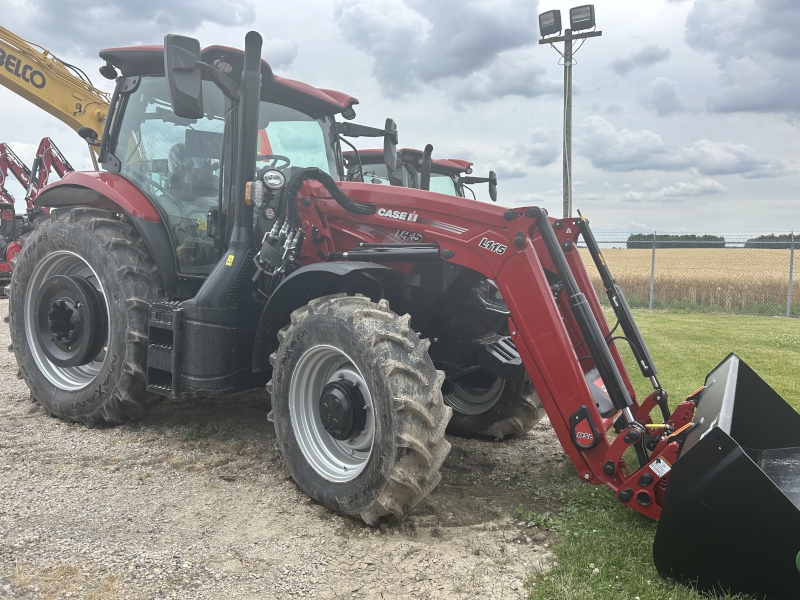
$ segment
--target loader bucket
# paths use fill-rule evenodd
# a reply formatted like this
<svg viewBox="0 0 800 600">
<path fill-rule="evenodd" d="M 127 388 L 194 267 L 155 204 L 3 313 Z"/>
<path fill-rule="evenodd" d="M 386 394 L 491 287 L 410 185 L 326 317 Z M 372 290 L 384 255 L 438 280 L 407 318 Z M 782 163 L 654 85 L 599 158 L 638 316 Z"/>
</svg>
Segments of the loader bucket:
<svg viewBox="0 0 800 600">
<path fill-rule="evenodd" d="M 664 503 L 654 543 L 654 559 L 658 573 L 706 592 L 745 593 L 759 598 L 780 599 L 800 599 L 800 415 L 748 366 L 732 353 L 706 377 L 706 390 L 698 403 L 694 419 L 695 426 L 688 434 L 680 455 L 669 475 Z"/>
</svg>

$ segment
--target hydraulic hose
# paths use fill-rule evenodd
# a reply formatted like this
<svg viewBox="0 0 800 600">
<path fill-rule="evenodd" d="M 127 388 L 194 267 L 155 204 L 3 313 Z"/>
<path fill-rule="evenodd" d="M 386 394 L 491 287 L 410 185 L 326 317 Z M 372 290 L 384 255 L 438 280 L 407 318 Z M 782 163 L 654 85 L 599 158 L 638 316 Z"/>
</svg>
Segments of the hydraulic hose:
<svg viewBox="0 0 800 600">
<path fill-rule="evenodd" d="M 289 202 L 291 211 L 291 200 L 295 198 L 303 183 L 308 180 L 313 180 L 322 184 L 334 200 L 343 208 L 349 212 L 364 215 L 373 215 L 377 210 L 374 204 L 360 203 L 355 202 L 350 198 L 337 186 L 335 182 L 329 174 L 316 167 L 309 167 L 295 174 L 284 189 L 283 195 L 284 201 Z"/>
</svg>

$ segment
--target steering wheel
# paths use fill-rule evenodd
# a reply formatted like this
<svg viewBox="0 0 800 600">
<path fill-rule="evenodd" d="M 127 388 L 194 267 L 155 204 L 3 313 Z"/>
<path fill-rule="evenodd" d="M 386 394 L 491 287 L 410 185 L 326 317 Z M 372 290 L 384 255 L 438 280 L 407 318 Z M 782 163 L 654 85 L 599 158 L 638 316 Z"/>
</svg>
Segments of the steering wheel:
<svg viewBox="0 0 800 600">
<path fill-rule="evenodd" d="M 287 168 L 291 163 L 290 159 L 286 156 L 274 154 L 260 154 L 256 156 L 258 161 L 271 161 L 270 167 L 274 168 L 283 169 Z M 277 165 L 281 162 L 280 166 Z"/>
</svg>

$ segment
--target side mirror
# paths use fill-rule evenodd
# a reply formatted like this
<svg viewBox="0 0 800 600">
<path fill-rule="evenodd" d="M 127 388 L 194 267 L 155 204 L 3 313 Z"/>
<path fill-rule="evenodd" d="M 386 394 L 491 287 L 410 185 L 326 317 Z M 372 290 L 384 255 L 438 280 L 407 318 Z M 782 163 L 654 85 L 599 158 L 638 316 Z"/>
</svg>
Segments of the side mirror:
<svg viewBox="0 0 800 600">
<path fill-rule="evenodd" d="M 202 70 L 199 62 L 201 58 L 199 41 L 193 38 L 174 34 L 167 34 L 164 39 L 164 49 L 165 73 L 167 78 L 169 94 L 174 114 L 179 117 L 193 119 L 198 119 L 204 117 L 202 91 Z"/>
<path fill-rule="evenodd" d="M 395 122 L 391 118 L 387 118 L 385 122 L 384 132 L 384 161 L 389 171 L 396 171 L 397 167 L 397 145 L 398 141 L 397 126 Z"/>
<path fill-rule="evenodd" d="M 497 177 L 495 171 L 489 171 L 489 194 L 492 201 L 495 202 L 497 201 Z"/>
</svg>

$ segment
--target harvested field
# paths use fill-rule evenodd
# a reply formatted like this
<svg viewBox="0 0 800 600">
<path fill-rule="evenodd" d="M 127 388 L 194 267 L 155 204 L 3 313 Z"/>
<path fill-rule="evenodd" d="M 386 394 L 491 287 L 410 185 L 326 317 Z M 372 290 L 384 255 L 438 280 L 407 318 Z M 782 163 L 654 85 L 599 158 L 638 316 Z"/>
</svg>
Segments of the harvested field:
<svg viewBox="0 0 800 600">
<path fill-rule="evenodd" d="M 738 248 L 657 248 L 655 259 L 654 300 L 653 309 L 673 308 L 697 311 L 785 315 L 789 276 L 790 250 Z M 652 250 L 646 249 L 611 248 L 602 250 L 605 258 L 632 307 L 647 307 L 649 303 Z M 792 315 L 800 315 L 800 265 L 795 264 L 794 273 Z M 588 270 L 598 295 L 603 301 L 606 297 L 599 276 L 592 265 Z M 580 249 L 585 264 L 593 265 L 587 249 Z M 800 252 L 796 252 L 795 263 L 800 262 Z"/>
</svg>

